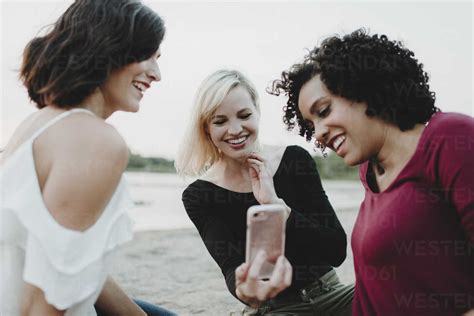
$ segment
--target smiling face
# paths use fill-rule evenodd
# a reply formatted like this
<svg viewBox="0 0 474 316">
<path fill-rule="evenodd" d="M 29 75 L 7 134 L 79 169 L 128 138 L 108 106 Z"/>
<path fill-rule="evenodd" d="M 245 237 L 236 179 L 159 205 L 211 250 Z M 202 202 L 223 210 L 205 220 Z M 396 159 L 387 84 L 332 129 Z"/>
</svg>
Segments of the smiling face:
<svg viewBox="0 0 474 316">
<path fill-rule="evenodd" d="M 226 156 L 233 159 L 245 159 L 254 150 L 258 134 L 258 130 L 259 114 L 248 91 L 243 86 L 237 86 L 231 89 L 211 118 L 207 128 L 207 131 L 214 145 Z"/>
<path fill-rule="evenodd" d="M 321 80 L 319 74 L 305 84 L 301 88 L 298 101 L 298 106 L 300 111 L 307 123 L 314 126 L 315 130 L 315 140 L 325 146 L 336 152 L 338 156 L 342 157 L 347 165 L 357 165 L 377 155 L 383 145 L 385 125 L 380 119 L 368 117 L 365 113 L 367 108 L 366 103 L 361 103 L 353 102 L 345 98 L 333 95 L 326 87 Z"/>
<path fill-rule="evenodd" d="M 161 76 L 157 61 L 161 54 L 159 48 L 156 53 L 149 58 L 140 62 L 131 63 L 113 72 L 106 81 L 100 88 L 103 97 L 105 102 L 105 106 L 111 112 L 117 111 L 136 112 L 139 110 L 139 104 L 146 90 L 150 87 L 152 82 L 161 80 Z"/>
</svg>

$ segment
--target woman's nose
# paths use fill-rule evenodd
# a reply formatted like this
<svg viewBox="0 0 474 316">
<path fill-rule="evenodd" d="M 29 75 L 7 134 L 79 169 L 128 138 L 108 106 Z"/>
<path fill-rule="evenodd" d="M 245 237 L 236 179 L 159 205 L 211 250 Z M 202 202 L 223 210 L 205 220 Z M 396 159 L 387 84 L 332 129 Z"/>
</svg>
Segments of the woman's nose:
<svg viewBox="0 0 474 316">
<path fill-rule="evenodd" d="M 325 125 L 320 123 L 315 128 L 314 137 L 315 135 L 315 141 L 323 145 L 326 145 L 329 130 Z"/>
<path fill-rule="evenodd" d="M 158 65 L 156 61 L 154 61 L 152 66 L 147 72 L 147 76 L 153 80 L 153 81 L 157 81 L 157 82 L 161 80 L 161 73 Z"/>
<path fill-rule="evenodd" d="M 231 123 L 229 127 L 228 133 L 232 135 L 236 135 L 240 134 L 243 129 L 241 124 L 238 122 L 234 122 L 236 123 Z"/>
</svg>

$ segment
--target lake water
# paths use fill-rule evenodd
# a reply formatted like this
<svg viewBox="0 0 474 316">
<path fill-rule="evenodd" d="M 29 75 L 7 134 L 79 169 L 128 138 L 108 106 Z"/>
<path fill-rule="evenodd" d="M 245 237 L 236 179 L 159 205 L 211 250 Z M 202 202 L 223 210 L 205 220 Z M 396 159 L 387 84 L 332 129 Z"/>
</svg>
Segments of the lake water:
<svg viewBox="0 0 474 316">
<path fill-rule="evenodd" d="M 181 201 L 181 194 L 188 184 L 195 179 L 190 179 L 184 180 L 174 174 L 149 173 L 135 172 L 127 172 L 126 176 L 130 185 L 131 194 L 136 204 L 135 208 L 129 211 L 135 222 L 135 231 L 156 230 L 164 230 L 188 228 L 194 227 L 187 215 Z M 363 198 L 363 186 L 357 181 L 324 180 L 323 185 L 332 204 L 345 228 L 347 233 L 351 232 L 356 213 L 354 210 L 358 208 Z"/>
</svg>

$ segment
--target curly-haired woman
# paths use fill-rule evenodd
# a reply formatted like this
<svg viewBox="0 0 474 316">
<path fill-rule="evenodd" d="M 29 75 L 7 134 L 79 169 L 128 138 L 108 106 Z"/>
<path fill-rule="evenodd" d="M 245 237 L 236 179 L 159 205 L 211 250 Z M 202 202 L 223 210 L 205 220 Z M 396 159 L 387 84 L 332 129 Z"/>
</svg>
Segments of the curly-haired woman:
<svg viewBox="0 0 474 316">
<path fill-rule="evenodd" d="M 260 107 L 256 88 L 242 73 L 232 70 L 220 70 L 212 74 L 204 80 L 197 94 L 195 107 L 176 162 L 177 169 L 180 174 L 200 177 L 183 191 L 183 201 L 186 211 L 198 230 L 209 252 L 220 267 L 230 293 L 253 309 L 246 310 L 253 315 L 350 315 L 353 292 L 353 285 L 344 285 L 340 283 L 333 267 L 341 264 L 346 256 L 346 235 L 324 191 L 313 159 L 305 150 L 297 146 L 282 147 L 258 145 Z M 265 281 L 257 279 L 258 272 L 265 260 L 264 256 L 257 257 L 251 264 L 245 263 L 246 213 L 249 207 L 258 204 L 282 204 L 286 210 L 286 243 L 285 256 L 280 257 L 271 278 Z"/>
<path fill-rule="evenodd" d="M 137 112 L 143 95 L 153 82 L 161 80 L 157 60 L 165 31 L 162 19 L 153 11 L 137 0 L 77 0 L 62 15 L 47 34 L 32 39 L 24 50 L 21 78 L 32 100 L 39 109 L 19 125 L 6 147 L 1 162 L 0 179 L 2 190 L 0 241 L 0 271 L 2 279 L 0 286 L 0 314 L 12 316 L 27 315 L 62 315 L 73 316 L 96 315 L 95 304 L 100 313 L 111 315 L 145 315 L 144 309 L 152 315 L 170 315 L 166 310 L 141 302 L 143 309 L 130 299 L 108 274 L 107 269 L 113 254 L 118 246 L 131 239 L 132 235 L 127 209 L 133 206 L 123 174 L 128 162 L 128 149 L 122 137 L 105 120 L 116 111 Z"/>
<path fill-rule="evenodd" d="M 362 29 L 341 37 L 335 36 L 326 39 L 298 64 L 283 72 L 281 79 L 274 81 L 272 94 L 285 93 L 288 97 L 284 120 L 290 129 L 298 125 L 300 134 L 308 140 L 314 137 L 317 146 L 324 150 L 329 147 L 349 165 L 360 165 L 360 178 L 365 188 L 365 199 L 361 205 L 352 236 L 352 246 L 356 278 L 356 287 L 353 308 L 353 315 L 458 315 L 474 308 L 474 123 L 473 117 L 455 113 L 442 113 L 435 105 L 435 94 L 429 90 L 427 74 L 412 52 L 396 41 L 391 41 L 384 35 L 370 35 Z"/>
</svg>

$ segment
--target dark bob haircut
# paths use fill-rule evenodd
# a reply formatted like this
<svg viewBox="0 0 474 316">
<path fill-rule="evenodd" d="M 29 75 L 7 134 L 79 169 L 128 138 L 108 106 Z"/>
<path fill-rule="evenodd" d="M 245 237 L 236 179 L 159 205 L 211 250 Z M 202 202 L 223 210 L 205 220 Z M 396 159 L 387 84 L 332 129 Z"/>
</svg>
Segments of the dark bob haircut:
<svg viewBox="0 0 474 316">
<path fill-rule="evenodd" d="M 35 102 L 38 108 L 42 108 L 50 104 L 63 108 L 72 108 L 77 106 L 107 80 L 112 71 L 134 62 L 139 62 L 150 58 L 158 49 L 164 37 L 165 29 L 162 19 L 152 10 L 137 0 L 76 0 L 64 13 L 45 36 L 35 38 L 28 43 L 23 54 L 23 60 L 20 72 L 20 77 L 28 91 L 30 99 Z"/>
<path fill-rule="evenodd" d="M 372 117 L 377 117 L 385 121 L 396 125 L 403 131 L 411 129 L 418 123 L 426 123 L 432 115 L 439 110 L 434 106 L 435 100 L 435 93 L 429 90 L 428 75 L 423 69 L 423 65 L 414 58 L 414 53 L 406 48 L 399 42 L 391 41 L 384 35 L 370 35 L 363 28 L 341 37 L 335 36 L 325 39 L 320 46 L 311 50 L 302 63 L 295 64 L 287 71 L 282 72 L 281 79 L 273 81 L 272 87 L 268 89 L 269 93 L 276 95 L 285 94 L 288 98 L 283 119 L 289 130 L 293 129 L 297 123 L 299 127 L 299 134 L 310 141 L 314 133 L 314 128 L 305 123 L 298 107 L 298 100 L 300 91 L 303 85 L 315 76 L 320 75 L 321 80 L 332 94 L 357 102 L 365 102 L 368 107 L 365 115 Z"/>
</svg>

